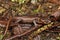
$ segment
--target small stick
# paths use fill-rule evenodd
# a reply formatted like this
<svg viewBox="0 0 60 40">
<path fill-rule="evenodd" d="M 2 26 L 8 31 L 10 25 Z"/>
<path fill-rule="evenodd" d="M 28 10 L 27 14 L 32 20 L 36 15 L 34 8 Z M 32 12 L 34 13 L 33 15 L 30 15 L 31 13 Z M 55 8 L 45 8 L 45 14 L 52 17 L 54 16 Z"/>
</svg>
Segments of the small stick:
<svg viewBox="0 0 60 40">
<path fill-rule="evenodd" d="M 38 28 L 41 27 L 40 25 L 39 27 L 35 27 L 31 29 L 20 35 L 16 35 L 10 38 L 9 38 L 5 40 L 10 40 L 16 38 L 16 37 L 20 37 L 25 35 Z"/>
<path fill-rule="evenodd" d="M 4 35 L 5 36 L 7 32 L 9 26 L 12 19 L 11 16 L 7 24 L 6 29 Z"/>
<path fill-rule="evenodd" d="M 8 14 L 9 10 L 5 10 L 7 11 L 1 16 L 4 17 Z"/>
<path fill-rule="evenodd" d="M 42 32 L 43 31 L 52 27 L 53 23 L 53 22 L 49 24 L 42 27 L 35 31 L 28 37 L 29 39 L 30 40 L 35 36 Z"/>
</svg>

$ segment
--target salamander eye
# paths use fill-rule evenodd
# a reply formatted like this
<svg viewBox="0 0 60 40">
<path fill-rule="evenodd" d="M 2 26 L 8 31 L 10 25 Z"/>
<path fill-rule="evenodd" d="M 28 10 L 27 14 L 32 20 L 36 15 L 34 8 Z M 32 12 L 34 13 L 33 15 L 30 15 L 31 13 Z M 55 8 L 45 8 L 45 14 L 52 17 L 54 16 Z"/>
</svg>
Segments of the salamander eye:
<svg viewBox="0 0 60 40">
<path fill-rule="evenodd" d="M 54 16 L 50 16 L 50 18 L 56 18 Z"/>
<path fill-rule="evenodd" d="M 56 18 L 54 16 L 50 16 L 50 19 L 51 21 L 55 21 Z"/>
</svg>

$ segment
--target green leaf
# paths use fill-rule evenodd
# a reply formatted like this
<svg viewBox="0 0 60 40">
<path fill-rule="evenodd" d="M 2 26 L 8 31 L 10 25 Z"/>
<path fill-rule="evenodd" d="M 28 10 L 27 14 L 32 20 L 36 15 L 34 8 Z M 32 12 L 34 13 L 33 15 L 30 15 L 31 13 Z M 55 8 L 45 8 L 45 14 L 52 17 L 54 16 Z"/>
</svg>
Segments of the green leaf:
<svg viewBox="0 0 60 40">
<path fill-rule="evenodd" d="M 0 13 L 5 12 L 3 11 L 7 10 L 1 7 L 0 8 Z"/>
<path fill-rule="evenodd" d="M 18 2 L 20 4 L 24 3 L 26 0 L 10 0 L 13 2 Z"/>
<path fill-rule="evenodd" d="M 3 36 L 4 35 L 0 34 L 0 40 L 2 40 Z"/>
<path fill-rule="evenodd" d="M 21 4 L 25 2 L 25 0 L 19 0 L 19 4 Z"/>
<path fill-rule="evenodd" d="M 38 10 L 34 10 L 33 12 L 38 13 Z"/>
</svg>

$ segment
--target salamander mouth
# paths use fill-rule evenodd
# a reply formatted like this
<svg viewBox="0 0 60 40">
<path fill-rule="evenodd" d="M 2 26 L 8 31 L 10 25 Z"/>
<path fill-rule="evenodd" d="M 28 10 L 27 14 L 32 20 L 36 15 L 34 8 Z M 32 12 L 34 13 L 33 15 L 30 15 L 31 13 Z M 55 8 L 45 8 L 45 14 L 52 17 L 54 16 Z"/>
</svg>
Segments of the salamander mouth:
<svg viewBox="0 0 60 40">
<path fill-rule="evenodd" d="M 54 16 L 50 16 L 50 18 L 56 18 Z"/>
<path fill-rule="evenodd" d="M 50 16 L 50 20 L 52 21 L 56 21 L 56 18 L 54 16 Z"/>
</svg>

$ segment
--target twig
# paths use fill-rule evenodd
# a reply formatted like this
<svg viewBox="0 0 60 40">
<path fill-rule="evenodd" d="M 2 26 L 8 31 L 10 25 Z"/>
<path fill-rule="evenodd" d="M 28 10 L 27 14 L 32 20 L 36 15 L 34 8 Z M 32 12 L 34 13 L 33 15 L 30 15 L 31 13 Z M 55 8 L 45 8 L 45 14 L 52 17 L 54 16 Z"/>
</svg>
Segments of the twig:
<svg viewBox="0 0 60 40">
<path fill-rule="evenodd" d="M 5 40 L 10 40 L 16 38 L 16 37 L 20 37 L 25 35 L 38 28 L 41 27 L 41 26 L 37 27 L 32 28 L 24 33 L 20 35 L 16 35 L 10 38 L 9 38 Z"/>
<path fill-rule="evenodd" d="M 6 10 L 6 12 L 1 16 L 4 17 L 8 14 L 9 10 L 10 9 Z"/>
<path fill-rule="evenodd" d="M 11 16 L 7 24 L 6 29 L 4 35 L 5 36 L 7 32 L 9 26 L 12 19 Z"/>
<path fill-rule="evenodd" d="M 35 31 L 29 36 L 29 40 L 30 39 L 37 35 L 43 31 L 52 27 L 53 22 L 40 28 L 36 31 Z"/>
</svg>

